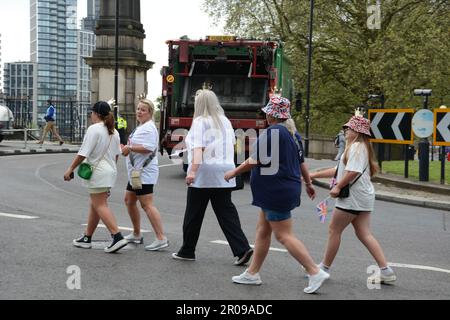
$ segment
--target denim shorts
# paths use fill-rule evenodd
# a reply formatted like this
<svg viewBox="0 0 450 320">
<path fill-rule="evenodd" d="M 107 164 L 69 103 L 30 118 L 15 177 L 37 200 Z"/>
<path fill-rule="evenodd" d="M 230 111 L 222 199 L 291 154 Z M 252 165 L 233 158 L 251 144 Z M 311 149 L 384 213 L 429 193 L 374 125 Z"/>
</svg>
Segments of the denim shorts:
<svg viewBox="0 0 450 320">
<path fill-rule="evenodd" d="M 278 211 L 271 210 L 262 208 L 263 213 L 264 212 L 266 220 L 269 221 L 277 222 L 278 221 L 283 221 L 291 218 L 291 211 L 282 212 Z"/>
</svg>

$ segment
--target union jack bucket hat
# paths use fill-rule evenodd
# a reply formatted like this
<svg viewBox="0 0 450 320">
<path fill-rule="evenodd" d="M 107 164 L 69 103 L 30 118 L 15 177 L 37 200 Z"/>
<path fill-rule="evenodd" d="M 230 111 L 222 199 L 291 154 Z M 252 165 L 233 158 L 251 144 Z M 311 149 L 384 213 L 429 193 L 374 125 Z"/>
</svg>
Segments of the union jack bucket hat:
<svg viewBox="0 0 450 320">
<path fill-rule="evenodd" d="M 344 125 L 343 126 L 344 129 L 349 128 L 354 131 L 360 133 L 364 134 L 370 137 L 371 136 L 370 127 L 370 121 L 367 119 L 361 116 L 352 116 L 348 122 Z"/>
<path fill-rule="evenodd" d="M 290 111 L 290 101 L 287 99 L 283 97 L 273 95 L 270 99 L 267 105 L 263 108 L 262 109 L 263 112 L 273 117 L 273 118 L 282 119 L 289 119 L 291 118 Z"/>
</svg>

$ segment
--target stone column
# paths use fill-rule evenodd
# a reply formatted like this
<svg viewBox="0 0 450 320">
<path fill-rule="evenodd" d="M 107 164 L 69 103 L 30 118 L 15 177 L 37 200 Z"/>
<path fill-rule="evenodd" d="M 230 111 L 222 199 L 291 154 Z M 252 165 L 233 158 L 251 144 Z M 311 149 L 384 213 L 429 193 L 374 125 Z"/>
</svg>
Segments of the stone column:
<svg viewBox="0 0 450 320">
<path fill-rule="evenodd" d="M 119 74 L 118 105 L 120 114 L 127 120 L 129 130 L 133 130 L 136 126 L 135 109 L 139 95 L 148 92 L 147 71 L 152 68 L 153 62 L 146 60 L 146 56 L 143 51 L 143 42 L 145 38 L 145 32 L 140 21 L 140 0 L 100 0 L 100 15 L 95 29 L 96 39 L 96 48 L 91 58 L 85 58 L 87 64 L 92 67 L 92 103 L 101 100 L 108 100 L 114 97 L 115 65 L 115 17 L 116 1 L 120 1 L 119 6 Z"/>
</svg>

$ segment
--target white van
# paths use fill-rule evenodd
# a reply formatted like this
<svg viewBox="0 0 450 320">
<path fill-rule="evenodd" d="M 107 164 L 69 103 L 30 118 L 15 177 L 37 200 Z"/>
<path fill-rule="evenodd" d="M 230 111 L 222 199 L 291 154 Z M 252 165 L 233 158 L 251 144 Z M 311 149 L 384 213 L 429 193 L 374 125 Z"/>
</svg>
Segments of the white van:
<svg viewBox="0 0 450 320">
<path fill-rule="evenodd" d="M 14 117 L 12 112 L 8 107 L 1 105 L 0 106 L 0 142 L 2 141 L 5 135 L 12 135 L 13 133 L 12 131 L 8 131 L 8 129 L 12 129 L 12 126 L 14 121 Z"/>
</svg>

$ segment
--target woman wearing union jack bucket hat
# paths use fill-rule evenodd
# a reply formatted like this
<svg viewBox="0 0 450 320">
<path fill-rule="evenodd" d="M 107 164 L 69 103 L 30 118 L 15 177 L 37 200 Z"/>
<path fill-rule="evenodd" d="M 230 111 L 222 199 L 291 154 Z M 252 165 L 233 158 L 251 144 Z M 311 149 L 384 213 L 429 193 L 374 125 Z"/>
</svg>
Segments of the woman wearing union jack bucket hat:
<svg viewBox="0 0 450 320">
<path fill-rule="evenodd" d="M 272 231 L 276 237 L 288 250 L 291 255 L 303 266 L 310 276 L 308 286 L 304 289 L 304 293 L 312 293 L 318 290 L 322 284 L 329 276 L 326 272 L 318 268 L 305 246 L 293 233 L 291 211 L 300 205 L 301 183 L 302 176 L 306 184 L 306 190 L 309 197 L 314 200 L 315 191 L 311 184 L 309 172 L 304 162 L 303 149 L 301 138 L 296 130 L 290 114 L 290 103 L 288 99 L 278 96 L 272 96 L 267 104 L 262 110 L 266 115 L 269 126 L 266 131 L 260 134 L 250 158 L 237 168 L 226 173 L 225 180 L 231 179 L 237 175 L 252 169 L 250 182 L 253 198 L 253 205 L 260 208 L 255 242 L 254 255 L 249 267 L 241 274 L 231 278 L 234 283 L 253 285 L 258 285 L 262 283 L 259 273 L 269 249 Z"/>
<path fill-rule="evenodd" d="M 340 246 L 341 234 L 351 222 L 358 238 L 369 251 L 376 261 L 382 272 L 369 276 L 368 281 L 372 283 L 391 283 L 396 280 L 396 276 L 392 268 L 388 266 L 382 247 L 372 234 L 370 228 L 370 217 L 374 207 L 375 193 L 371 178 L 378 170 L 374 152 L 369 139 L 371 135 L 370 130 L 370 121 L 360 116 L 353 116 L 343 126 L 347 142 L 346 148 L 337 167 L 310 174 L 312 178 L 319 178 L 336 177 L 336 182 L 330 193 L 331 197 L 337 198 L 331 222 L 329 226 L 329 234 L 326 252 L 323 260 L 320 265 L 322 269 L 328 272 Z M 349 189 L 348 195 L 344 196 L 342 189 Z"/>
</svg>

